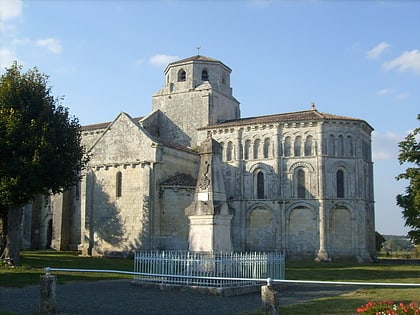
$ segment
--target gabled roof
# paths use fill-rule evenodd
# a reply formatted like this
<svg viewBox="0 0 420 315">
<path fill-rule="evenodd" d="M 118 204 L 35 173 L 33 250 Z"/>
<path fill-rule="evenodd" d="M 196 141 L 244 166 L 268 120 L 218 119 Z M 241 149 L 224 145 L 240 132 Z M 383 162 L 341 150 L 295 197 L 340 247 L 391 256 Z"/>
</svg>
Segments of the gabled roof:
<svg viewBox="0 0 420 315">
<path fill-rule="evenodd" d="M 124 113 L 120 113 L 114 121 L 88 125 L 84 126 L 81 126 L 80 130 L 83 132 L 87 131 L 102 130 L 104 133 L 106 129 L 111 126 L 120 115 L 123 114 L 127 116 L 134 122 L 139 125 L 139 126 L 147 135 L 151 140 L 166 147 L 170 148 L 189 153 L 197 154 L 197 152 L 189 148 L 176 143 L 164 140 L 165 139 L 158 138 L 148 133 L 146 129 L 141 126 L 140 122 L 144 117 L 131 118 L 128 114 Z M 99 140 L 100 136 L 94 143 L 95 144 Z"/>
<path fill-rule="evenodd" d="M 80 130 L 83 132 L 86 131 L 91 131 L 100 129 L 104 129 L 108 127 L 112 122 L 110 120 L 109 122 L 105 122 L 101 123 L 87 125 L 81 126 Z M 138 122 L 144 117 L 137 117 L 132 119 Z"/>
<path fill-rule="evenodd" d="M 350 117 L 342 116 L 320 112 L 315 109 L 293 112 L 277 114 L 261 116 L 253 117 L 243 118 L 222 122 L 207 126 L 199 128 L 200 130 L 207 129 L 240 126 L 257 124 L 276 123 L 301 122 L 304 121 L 312 121 L 335 120 L 340 120 L 365 122 L 369 127 L 373 129 L 368 123 L 360 119 Z"/>
</svg>

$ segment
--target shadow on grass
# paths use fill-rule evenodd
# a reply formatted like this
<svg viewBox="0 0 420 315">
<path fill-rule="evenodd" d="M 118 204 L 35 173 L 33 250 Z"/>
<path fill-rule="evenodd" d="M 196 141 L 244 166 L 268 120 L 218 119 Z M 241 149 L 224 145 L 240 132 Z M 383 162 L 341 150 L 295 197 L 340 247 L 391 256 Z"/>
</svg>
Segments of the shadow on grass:
<svg viewBox="0 0 420 315">
<path fill-rule="evenodd" d="M 17 267 L 0 266 L 0 282 L 1 286 L 18 287 L 39 284 L 40 276 L 45 274 L 44 267 L 83 269 L 117 270 L 124 271 L 133 271 L 133 259 L 93 257 L 86 257 L 78 256 L 77 252 L 36 251 L 32 252 L 21 252 L 21 261 L 22 265 Z M 69 281 L 94 281 L 110 279 L 128 279 L 133 276 L 111 273 L 84 273 L 62 272 L 53 272 L 57 277 L 58 284 Z"/>
</svg>

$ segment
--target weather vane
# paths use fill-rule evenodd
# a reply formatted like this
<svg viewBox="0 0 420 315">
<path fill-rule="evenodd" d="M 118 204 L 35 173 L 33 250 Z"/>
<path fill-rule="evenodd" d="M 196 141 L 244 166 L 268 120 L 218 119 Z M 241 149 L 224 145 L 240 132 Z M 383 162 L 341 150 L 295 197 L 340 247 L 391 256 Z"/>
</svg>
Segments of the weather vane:
<svg viewBox="0 0 420 315">
<path fill-rule="evenodd" d="M 196 47 L 197 51 L 197 55 L 200 55 L 200 52 L 201 46 L 198 46 Z"/>
</svg>

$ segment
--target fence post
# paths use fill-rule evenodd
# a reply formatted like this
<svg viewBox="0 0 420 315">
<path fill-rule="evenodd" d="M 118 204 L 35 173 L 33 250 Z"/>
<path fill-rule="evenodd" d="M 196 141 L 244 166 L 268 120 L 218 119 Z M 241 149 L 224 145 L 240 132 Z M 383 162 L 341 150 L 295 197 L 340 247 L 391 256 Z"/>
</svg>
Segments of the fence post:
<svg viewBox="0 0 420 315">
<path fill-rule="evenodd" d="M 268 277 L 267 281 L 267 285 L 262 286 L 261 289 L 261 296 L 262 302 L 263 314 L 268 315 L 278 315 L 279 301 L 279 294 L 272 285 L 272 279 Z"/>
<path fill-rule="evenodd" d="M 50 274 L 50 268 L 46 267 L 45 270 L 46 274 L 41 276 L 40 277 L 40 295 L 39 310 L 40 314 L 54 314 L 56 311 L 56 276 Z"/>
</svg>

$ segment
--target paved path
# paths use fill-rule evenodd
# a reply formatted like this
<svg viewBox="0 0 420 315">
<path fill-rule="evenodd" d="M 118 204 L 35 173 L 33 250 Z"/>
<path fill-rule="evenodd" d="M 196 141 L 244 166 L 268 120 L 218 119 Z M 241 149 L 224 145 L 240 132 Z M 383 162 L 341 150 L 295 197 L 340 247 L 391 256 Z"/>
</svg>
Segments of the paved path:
<svg viewBox="0 0 420 315">
<path fill-rule="evenodd" d="M 64 315 L 86 315 L 95 314 L 108 315 L 131 314 L 166 315 L 170 314 L 197 315 L 212 315 L 243 314 L 247 312 L 258 312 L 261 308 L 261 300 L 260 293 L 256 293 L 232 297 L 210 296 L 192 292 L 175 290 L 169 291 L 163 291 L 157 288 L 148 288 L 130 285 L 130 280 L 111 280 L 113 281 L 78 282 L 63 284 L 58 284 L 56 290 L 57 314 Z M 39 286 L 29 286 L 22 288 L 12 288 L 0 287 L 0 313 L 15 314 L 39 314 Z M 321 297 L 334 296 L 354 290 L 354 287 L 338 286 L 316 286 L 288 285 L 287 289 L 280 292 L 280 301 L 281 305 L 293 304 Z"/>
</svg>

